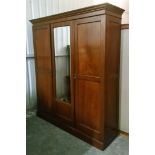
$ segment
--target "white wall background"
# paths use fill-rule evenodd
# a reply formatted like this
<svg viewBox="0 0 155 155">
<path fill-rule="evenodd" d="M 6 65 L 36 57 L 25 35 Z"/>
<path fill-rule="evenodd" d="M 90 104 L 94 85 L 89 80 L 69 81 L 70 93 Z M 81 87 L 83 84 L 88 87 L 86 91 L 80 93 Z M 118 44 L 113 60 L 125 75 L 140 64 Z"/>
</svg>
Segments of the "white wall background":
<svg viewBox="0 0 155 155">
<path fill-rule="evenodd" d="M 92 5 L 108 2 L 119 7 L 123 8 L 125 11 L 123 14 L 122 19 L 122 24 L 123 24 L 129 23 L 129 7 L 128 0 L 26 0 L 27 14 L 26 20 L 27 28 L 27 39 L 26 52 L 27 60 L 26 58 L 27 68 L 27 88 L 26 92 L 27 102 L 27 108 L 30 108 L 36 105 L 36 90 L 35 79 L 34 60 L 33 56 L 34 52 L 33 50 L 32 31 L 32 26 L 30 22 L 28 20 L 46 16 L 58 13 L 76 9 Z M 128 47 L 129 41 L 129 34 L 128 30 L 122 30 L 121 47 L 121 56 L 120 77 L 120 129 L 124 131 L 129 132 L 129 100 L 128 93 L 129 95 L 128 81 L 129 81 L 128 77 L 128 73 L 129 69 L 128 68 L 129 46 Z"/>
<path fill-rule="evenodd" d="M 125 29 L 121 31 L 121 48 L 120 65 L 120 103 L 119 101 L 120 105 L 119 111 L 120 113 L 120 129 L 123 131 L 129 132 L 129 30 L 127 29 Z"/>
</svg>

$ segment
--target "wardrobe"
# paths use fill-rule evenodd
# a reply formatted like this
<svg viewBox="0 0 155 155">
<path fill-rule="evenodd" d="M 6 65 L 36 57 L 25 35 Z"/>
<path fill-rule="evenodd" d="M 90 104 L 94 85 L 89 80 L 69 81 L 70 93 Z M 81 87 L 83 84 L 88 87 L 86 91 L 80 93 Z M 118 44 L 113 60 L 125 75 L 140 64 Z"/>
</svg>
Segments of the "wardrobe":
<svg viewBox="0 0 155 155">
<path fill-rule="evenodd" d="M 121 21 L 121 17 L 124 10 L 108 3 L 97 5 L 58 14 L 31 20 L 33 27 L 33 36 L 35 56 L 36 79 L 37 93 L 37 115 L 81 139 L 98 148 L 103 149 L 111 143 L 114 138 L 118 135 L 119 105 L 119 74 L 120 52 Z"/>
</svg>

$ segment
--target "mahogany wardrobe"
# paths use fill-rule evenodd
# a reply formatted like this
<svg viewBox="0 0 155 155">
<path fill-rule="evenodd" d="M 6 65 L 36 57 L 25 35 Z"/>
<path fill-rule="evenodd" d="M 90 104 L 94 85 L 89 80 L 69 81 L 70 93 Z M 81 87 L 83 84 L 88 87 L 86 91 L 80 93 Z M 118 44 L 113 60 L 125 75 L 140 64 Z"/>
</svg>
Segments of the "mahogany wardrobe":
<svg viewBox="0 0 155 155">
<path fill-rule="evenodd" d="M 96 147 L 102 149 L 109 145 L 119 132 L 118 128 L 119 112 L 119 74 L 120 52 L 121 21 L 121 17 L 124 10 L 108 3 L 102 4 L 62 13 L 41 18 L 31 20 L 33 27 L 33 36 L 35 55 L 36 81 L 37 91 L 37 115 L 74 135 Z"/>
</svg>

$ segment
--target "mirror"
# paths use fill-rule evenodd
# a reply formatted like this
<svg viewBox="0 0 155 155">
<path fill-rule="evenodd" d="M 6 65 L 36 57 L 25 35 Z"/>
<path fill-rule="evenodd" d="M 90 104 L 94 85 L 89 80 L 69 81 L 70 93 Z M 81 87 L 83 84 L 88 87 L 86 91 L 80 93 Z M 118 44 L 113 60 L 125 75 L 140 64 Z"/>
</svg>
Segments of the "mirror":
<svg viewBox="0 0 155 155">
<path fill-rule="evenodd" d="M 63 102 L 70 103 L 70 26 L 66 26 L 64 27 L 60 27 L 54 28 L 54 44 L 55 58 L 55 62 L 56 80 L 56 99 Z"/>
</svg>

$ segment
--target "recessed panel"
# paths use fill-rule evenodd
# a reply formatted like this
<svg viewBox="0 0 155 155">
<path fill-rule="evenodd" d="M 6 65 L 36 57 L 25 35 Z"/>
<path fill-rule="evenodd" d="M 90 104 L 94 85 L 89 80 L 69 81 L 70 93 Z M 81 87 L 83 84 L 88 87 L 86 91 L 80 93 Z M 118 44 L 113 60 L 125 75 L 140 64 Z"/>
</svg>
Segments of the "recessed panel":
<svg viewBox="0 0 155 155">
<path fill-rule="evenodd" d="M 77 120 L 78 126 L 84 129 L 88 129 L 92 133 L 99 133 L 101 129 L 101 108 L 102 110 L 101 101 L 100 86 L 100 82 L 96 82 L 83 80 L 79 80 L 78 83 L 78 104 L 76 105 L 77 111 Z"/>
<path fill-rule="evenodd" d="M 51 55 L 50 40 L 50 36 L 49 29 L 47 28 L 42 28 L 40 29 L 36 29 L 35 32 L 35 45 L 36 45 L 35 47 L 37 52 L 36 56 L 39 57 L 50 57 Z"/>
<path fill-rule="evenodd" d="M 52 97 L 51 99 L 52 95 L 52 85 L 51 81 L 52 79 L 51 74 L 47 73 L 37 72 L 37 98 L 40 110 L 43 111 L 47 111 L 48 113 L 51 109 L 52 103 Z"/>
<path fill-rule="evenodd" d="M 82 75 L 99 76 L 101 72 L 101 37 L 100 22 L 94 22 L 90 23 L 86 23 L 80 24 L 77 26 L 77 30 L 78 44 L 77 42 L 78 48 L 77 46 L 78 54 L 78 73 Z"/>
<path fill-rule="evenodd" d="M 51 68 L 51 57 L 44 57 L 46 58 L 42 57 L 41 58 L 37 58 L 36 60 L 37 64 L 37 69 L 40 70 L 51 70 L 52 66 Z"/>
</svg>

